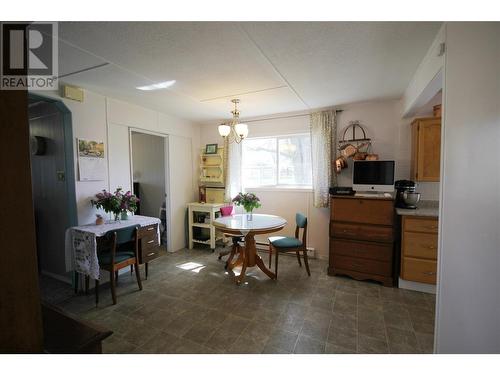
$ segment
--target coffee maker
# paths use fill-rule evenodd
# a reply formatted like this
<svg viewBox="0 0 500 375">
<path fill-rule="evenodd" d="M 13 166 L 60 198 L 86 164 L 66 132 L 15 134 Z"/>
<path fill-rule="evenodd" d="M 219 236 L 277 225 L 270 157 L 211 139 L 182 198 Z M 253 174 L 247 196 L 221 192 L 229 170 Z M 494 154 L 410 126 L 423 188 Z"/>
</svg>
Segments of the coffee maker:
<svg viewBox="0 0 500 375">
<path fill-rule="evenodd" d="M 416 184 L 414 181 L 408 180 L 397 180 L 399 181 L 395 181 L 395 185 L 394 186 L 396 190 L 395 206 L 401 208 L 417 208 L 414 206 L 410 206 L 405 203 L 404 197 L 404 193 L 407 192 L 412 192 L 414 193 L 416 188 Z"/>
</svg>

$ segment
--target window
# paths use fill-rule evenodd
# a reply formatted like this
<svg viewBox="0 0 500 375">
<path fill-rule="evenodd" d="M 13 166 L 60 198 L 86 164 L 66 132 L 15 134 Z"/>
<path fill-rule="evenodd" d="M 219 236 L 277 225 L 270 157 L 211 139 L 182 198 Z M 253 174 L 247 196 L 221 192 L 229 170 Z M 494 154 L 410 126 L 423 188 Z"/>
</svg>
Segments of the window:
<svg viewBox="0 0 500 375">
<path fill-rule="evenodd" d="M 247 138 L 242 144 L 242 182 L 244 187 L 295 187 L 310 188 L 312 184 L 311 143 L 309 134 L 262 138 Z"/>
</svg>

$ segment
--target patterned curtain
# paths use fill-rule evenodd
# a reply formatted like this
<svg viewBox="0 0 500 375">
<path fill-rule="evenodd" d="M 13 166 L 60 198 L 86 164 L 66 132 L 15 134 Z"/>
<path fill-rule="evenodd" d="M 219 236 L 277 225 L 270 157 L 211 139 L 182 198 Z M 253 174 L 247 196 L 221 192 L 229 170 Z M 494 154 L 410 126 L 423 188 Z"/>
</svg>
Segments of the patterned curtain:
<svg viewBox="0 0 500 375">
<path fill-rule="evenodd" d="M 225 201 L 228 202 L 240 192 L 242 188 L 241 179 L 241 144 L 234 143 L 229 143 L 227 137 L 226 137 L 224 145 L 224 157 L 225 161 L 224 165 L 225 175 Z"/>
<path fill-rule="evenodd" d="M 329 186 L 336 186 L 337 182 L 336 174 L 332 172 L 332 157 L 334 160 L 336 153 L 336 137 L 337 131 L 336 110 L 328 110 L 310 114 L 310 127 L 312 147 L 313 181 L 313 202 L 315 207 L 329 207 Z"/>
</svg>

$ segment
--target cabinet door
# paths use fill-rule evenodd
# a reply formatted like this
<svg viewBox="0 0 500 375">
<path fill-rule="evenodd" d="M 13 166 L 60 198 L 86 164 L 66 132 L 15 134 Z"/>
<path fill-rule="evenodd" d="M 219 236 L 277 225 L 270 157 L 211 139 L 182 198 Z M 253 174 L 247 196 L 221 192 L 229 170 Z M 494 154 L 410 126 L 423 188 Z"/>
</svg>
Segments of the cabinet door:
<svg viewBox="0 0 500 375">
<path fill-rule="evenodd" d="M 441 133 L 441 121 L 440 119 L 420 121 L 418 124 L 418 145 L 417 172 L 416 181 L 439 181 L 440 173 L 440 155 Z"/>
</svg>

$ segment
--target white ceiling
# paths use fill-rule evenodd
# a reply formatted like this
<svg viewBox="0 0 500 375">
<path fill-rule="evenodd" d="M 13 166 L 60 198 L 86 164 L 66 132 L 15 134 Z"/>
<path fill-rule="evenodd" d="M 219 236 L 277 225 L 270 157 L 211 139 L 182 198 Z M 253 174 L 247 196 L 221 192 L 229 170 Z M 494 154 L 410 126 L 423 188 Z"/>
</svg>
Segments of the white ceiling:
<svg viewBox="0 0 500 375">
<path fill-rule="evenodd" d="M 60 22 L 59 27 L 59 72 L 62 82 L 75 85 L 194 121 L 222 120 L 230 117 L 231 99 L 237 97 L 241 99 L 240 111 L 243 117 L 249 117 L 304 110 L 367 100 L 400 97 L 439 29 L 441 23 L 427 22 L 245 22 L 233 23 L 211 22 Z M 167 90 L 149 92 L 139 91 L 135 87 L 168 80 L 177 80 L 176 84 Z"/>
</svg>

